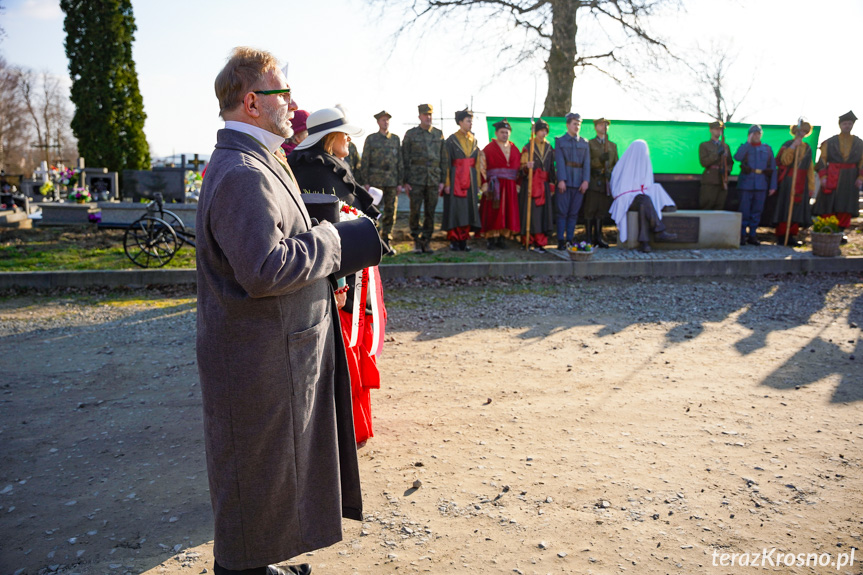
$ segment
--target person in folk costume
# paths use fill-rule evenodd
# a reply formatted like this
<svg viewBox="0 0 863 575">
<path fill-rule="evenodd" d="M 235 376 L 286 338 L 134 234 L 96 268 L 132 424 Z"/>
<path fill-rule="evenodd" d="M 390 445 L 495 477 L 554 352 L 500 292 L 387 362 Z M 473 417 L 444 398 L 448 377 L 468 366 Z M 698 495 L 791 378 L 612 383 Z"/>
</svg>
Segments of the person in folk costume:
<svg viewBox="0 0 863 575">
<path fill-rule="evenodd" d="M 558 249 L 562 249 L 575 243 L 574 237 L 578 214 L 590 183 L 590 148 L 587 140 L 580 136 L 581 116 L 577 113 L 570 113 L 565 116 L 567 133 L 555 139 L 555 159 L 557 183 L 557 192 L 555 196 L 557 227 Z"/>
<path fill-rule="evenodd" d="M 521 236 L 530 233 L 530 248 L 545 254 L 545 247 L 548 243 L 548 237 L 554 230 L 554 183 L 556 182 L 554 166 L 554 150 L 546 139 L 549 132 L 549 125 L 540 118 L 534 124 L 534 139 L 533 160 L 530 159 L 531 147 L 530 141 L 522 150 L 521 159 L 522 180 L 520 189 L 519 204 L 521 211 Z M 528 175 L 531 168 L 533 169 L 533 182 L 531 189 L 530 230 L 527 230 L 527 211 Z"/>
<path fill-rule="evenodd" d="M 611 177 L 611 191 L 613 200 L 610 211 L 619 231 L 619 244 L 625 243 L 630 232 L 637 234 L 640 251 L 647 253 L 651 252 L 649 231 L 654 231 L 654 240 L 660 242 L 676 239 L 677 235 L 666 231 L 661 219 L 661 213 L 665 207 L 674 207 L 675 203 L 660 184 L 654 182 L 653 170 L 647 143 L 643 140 L 636 140 L 627 149 L 613 171 Z M 628 211 L 638 211 L 638 230 L 627 230 L 627 215 Z"/>
<path fill-rule="evenodd" d="M 749 128 L 747 142 L 740 145 L 734 157 L 740 164 L 740 175 L 738 179 L 737 188 L 740 193 L 741 228 L 740 245 L 760 245 L 757 235 L 757 228 L 762 216 L 767 196 L 775 194 L 777 185 L 777 175 L 775 158 L 771 147 L 761 141 L 763 131 L 760 125 L 754 125 Z"/>
<path fill-rule="evenodd" d="M 477 202 L 480 174 L 483 170 L 484 156 L 471 130 L 473 114 L 467 109 L 455 112 L 455 120 L 459 127 L 458 131 L 448 137 L 444 144 L 446 159 L 444 166 L 445 178 L 445 186 L 443 192 L 443 206 L 442 229 L 447 231 L 447 238 L 450 242 L 450 249 L 454 251 L 471 251 L 467 243 L 471 231 L 477 232 L 482 228 Z"/>
<path fill-rule="evenodd" d="M 863 186 L 863 140 L 851 134 L 856 118 L 853 111 L 849 112 L 839 117 L 840 133 L 824 141 L 820 148 L 821 153 L 816 168 L 820 177 L 821 187 L 813 208 L 813 214 L 819 216 L 837 216 L 840 229 L 844 230 L 850 226 L 852 217 L 859 213 L 859 203 L 860 191 Z M 843 236 L 842 243 L 847 243 L 847 237 Z"/>
<path fill-rule="evenodd" d="M 797 125 L 791 126 L 791 132 L 794 138 L 782 144 L 777 154 L 778 178 L 778 187 L 777 198 L 772 216 L 777 244 L 784 244 L 789 207 L 789 201 L 794 201 L 788 242 L 789 246 L 802 246 L 803 242 L 796 237 L 799 231 L 808 227 L 811 223 L 811 211 L 809 199 L 815 184 L 813 153 L 810 146 L 802 140 L 812 132 L 812 125 L 804 120 L 799 130 Z M 796 185 L 792 198 L 792 185 L 794 170 L 797 170 Z M 795 154 L 800 147 L 799 160 L 795 167 Z"/>
<path fill-rule="evenodd" d="M 377 218 L 380 214 L 372 204 L 371 195 L 355 180 L 345 161 L 349 154 L 348 144 L 351 137 L 362 135 L 362 129 L 349 123 L 341 108 L 324 108 L 311 114 L 307 121 L 309 136 L 294 151 L 288 159 L 302 190 L 334 194 L 345 203 L 372 218 Z M 354 425 L 357 445 L 361 447 L 367 439 L 374 436 L 370 404 L 370 390 L 380 388 L 380 375 L 372 347 L 373 333 L 373 320 L 370 298 L 373 294 L 366 294 L 366 307 L 358 313 L 364 313 L 363 330 L 354 346 L 346 348 L 353 400 Z M 340 289 L 338 295 L 344 294 L 345 300 L 339 310 L 343 338 L 349 342 L 354 321 L 355 300 L 362 303 L 364 294 L 356 293 L 356 278 L 353 274 L 346 278 L 346 286 Z M 384 308 L 378 321 L 386 324 L 386 312 Z"/>
<path fill-rule="evenodd" d="M 723 143 L 721 139 L 725 126 L 722 121 L 715 121 L 709 124 L 711 139 L 699 145 L 699 160 L 704 169 L 701 179 L 701 185 L 699 193 L 699 210 L 724 210 L 727 194 L 727 178 L 733 167 L 730 148 L 727 143 Z M 723 174 L 723 164 L 725 169 Z"/>
<path fill-rule="evenodd" d="M 494 124 L 495 138 L 482 150 L 485 157 L 486 171 L 483 180 L 483 191 L 480 206 L 480 215 L 482 223 L 482 233 L 487 239 L 487 249 L 506 248 L 505 239 L 518 234 L 521 228 L 518 201 L 517 177 L 521 162 L 521 155 L 516 146 L 509 141 L 512 125 L 505 119 Z"/>
<path fill-rule="evenodd" d="M 604 118 L 593 120 L 597 136 L 589 141 L 591 164 L 591 173 L 590 184 L 584 200 L 583 215 L 587 229 L 588 242 L 601 248 L 609 248 L 602 236 L 602 224 L 604 219 L 609 216 L 609 211 L 612 201 L 610 190 L 610 177 L 614 167 L 619 159 L 617 145 L 613 142 L 609 141 L 607 133 L 610 122 Z"/>
</svg>

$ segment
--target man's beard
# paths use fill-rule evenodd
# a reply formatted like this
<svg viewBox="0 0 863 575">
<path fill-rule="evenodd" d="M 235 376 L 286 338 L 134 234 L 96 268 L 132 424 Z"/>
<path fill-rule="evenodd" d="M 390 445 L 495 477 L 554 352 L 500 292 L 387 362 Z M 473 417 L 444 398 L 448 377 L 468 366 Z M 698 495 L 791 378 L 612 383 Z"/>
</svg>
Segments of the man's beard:
<svg viewBox="0 0 863 575">
<path fill-rule="evenodd" d="M 287 106 L 275 108 L 266 107 L 265 112 L 270 123 L 270 131 L 276 134 L 280 135 L 286 139 L 290 138 L 294 135 L 294 131 L 291 125 L 290 119 L 291 111 Z"/>
</svg>

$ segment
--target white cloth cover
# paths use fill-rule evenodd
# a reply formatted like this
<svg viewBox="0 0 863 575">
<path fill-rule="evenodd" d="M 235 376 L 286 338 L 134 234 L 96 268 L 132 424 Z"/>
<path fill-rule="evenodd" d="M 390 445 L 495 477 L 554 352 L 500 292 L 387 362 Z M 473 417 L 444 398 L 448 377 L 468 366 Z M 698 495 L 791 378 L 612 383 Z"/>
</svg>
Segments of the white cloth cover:
<svg viewBox="0 0 863 575">
<path fill-rule="evenodd" d="M 610 213 L 619 230 L 619 244 L 625 243 L 627 236 L 627 213 L 636 195 L 643 193 L 650 197 L 658 217 L 661 219 L 662 207 L 676 205 L 661 185 L 654 182 L 653 170 L 647 143 L 643 140 L 635 140 L 626 150 L 620 160 L 613 169 L 611 177 L 611 192 L 614 200 L 610 209 Z"/>
<path fill-rule="evenodd" d="M 373 201 L 373 205 L 378 205 L 382 199 L 383 195 L 383 191 L 380 189 L 373 186 L 370 186 L 368 190 L 369 193 L 372 197 Z"/>
</svg>

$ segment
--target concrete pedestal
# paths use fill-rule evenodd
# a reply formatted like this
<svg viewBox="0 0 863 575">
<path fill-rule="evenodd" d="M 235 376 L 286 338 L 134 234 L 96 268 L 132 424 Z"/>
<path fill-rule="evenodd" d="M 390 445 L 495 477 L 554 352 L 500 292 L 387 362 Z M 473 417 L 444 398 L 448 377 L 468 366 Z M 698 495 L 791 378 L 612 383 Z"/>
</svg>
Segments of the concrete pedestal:
<svg viewBox="0 0 863 575">
<path fill-rule="evenodd" d="M 101 220 L 102 224 L 130 224 L 137 220 L 146 213 L 146 204 L 142 203 L 124 202 L 99 202 L 98 204 L 101 211 Z M 197 208 L 197 204 L 192 203 L 188 204 L 164 204 L 164 210 L 174 212 L 182 221 L 185 228 L 191 230 L 195 230 L 195 221 Z"/>
<path fill-rule="evenodd" d="M 740 245 L 740 236 L 742 217 L 739 212 L 700 210 L 679 210 L 675 212 L 662 212 L 662 219 L 669 227 L 673 226 L 672 219 L 677 218 L 698 218 L 698 229 L 697 240 L 689 242 L 674 242 L 660 243 L 650 242 L 651 246 L 658 249 L 699 249 L 703 248 L 722 249 L 738 249 Z M 631 211 L 627 213 L 628 239 L 621 247 L 629 249 L 633 249 L 638 247 L 637 235 L 638 213 Z"/>
<path fill-rule="evenodd" d="M 89 216 L 99 212 L 97 203 L 71 203 L 51 202 L 40 204 L 42 211 L 42 218 L 39 223 L 40 226 L 51 226 L 74 225 L 85 224 L 90 223 Z"/>
</svg>

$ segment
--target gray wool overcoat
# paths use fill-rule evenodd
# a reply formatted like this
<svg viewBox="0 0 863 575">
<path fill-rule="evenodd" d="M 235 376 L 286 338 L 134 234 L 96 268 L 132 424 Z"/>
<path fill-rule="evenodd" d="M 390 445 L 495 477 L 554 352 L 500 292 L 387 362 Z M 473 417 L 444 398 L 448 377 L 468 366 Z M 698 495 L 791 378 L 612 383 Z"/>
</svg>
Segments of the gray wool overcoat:
<svg viewBox="0 0 863 575">
<path fill-rule="evenodd" d="M 214 558 L 223 568 L 241 570 L 282 562 L 308 551 L 328 546 L 342 539 L 342 518 L 363 519 L 356 447 L 354 436 L 349 375 L 332 287 L 328 277 L 338 268 L 342 249 L 333 231 L 312 226 L 297 186 L 287 169 L 258 141 L 240 132 L 225 129 L 218 131 L 216 146 L 205 174 L 197 212 L 197 355 L 203 402 L 208 475 L 215 520 Z"/>
</svg>

